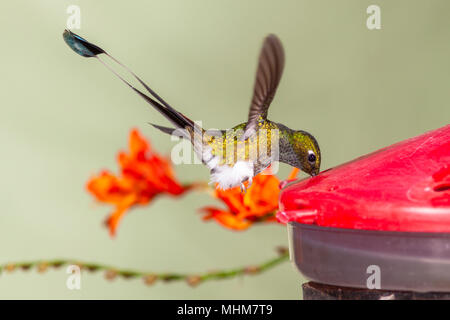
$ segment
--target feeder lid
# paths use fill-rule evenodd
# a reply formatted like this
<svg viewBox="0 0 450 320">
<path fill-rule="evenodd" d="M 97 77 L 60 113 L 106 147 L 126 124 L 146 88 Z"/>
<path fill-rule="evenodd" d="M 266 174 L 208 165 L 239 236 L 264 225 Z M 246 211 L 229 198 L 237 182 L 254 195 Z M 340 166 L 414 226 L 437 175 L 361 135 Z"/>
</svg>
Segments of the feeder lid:
<svg viewBox="0 0 450 320">
<path fill-rule="evenodd" d="M 371 230 L 418 232 L 450 232 L 450 125 L 403 141 L 334 168 L 322 172 L 318 175 L 289 185 L 283 189 L 280 198 L 280 210 L 277 214 L 277 219 L 284 224 L 293 221 L 300 223 L 339 228 Z"/>
</svg>

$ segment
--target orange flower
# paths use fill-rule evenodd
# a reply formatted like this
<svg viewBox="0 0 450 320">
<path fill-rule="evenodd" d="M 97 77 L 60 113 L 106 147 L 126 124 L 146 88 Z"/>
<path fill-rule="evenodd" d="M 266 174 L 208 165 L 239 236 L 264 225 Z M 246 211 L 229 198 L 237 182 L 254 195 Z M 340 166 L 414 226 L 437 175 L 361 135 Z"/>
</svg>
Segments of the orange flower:
<svg viewBox="0 0 450 320">
<path fill-rule="evenodd" d="M 98 201 L 112 204 L 116 210 L 110 214 L 106 221 L 106 223 L 109 228 L 111 236 L 114 236 L 120 221 L 128 209 L 136 205 L 143 205 L 148 203 L 154 199 L 157 195 L 164 194 L 179 196 L 192 187 L 190 186 L 182 186 L 176 179 L 170 161 L 162 157 L 152 150 L 149 143 L 139 134 L 138 130 L 134 129 L 130 134 L 129 143 L 130 153 L 120 152 L 118 156 L 118 161 L 121 168 L 121 173 L 117 176 L 107 170 L 103 171 L 97 176 L 90 179 L 87 184 L 87 189 L 95 196 Z"/>
<path fill-rule="evenodd" d="M 278 205 L 278 200 L 280 189 L 280 180 L 269 172 L 265 172 L 265 174 L 260 174 L 255 177 L 251 186 L 245 194 L 241 193 L 240 187 L 225 190 L 215 189 L 214 195 L 225 203 L 229 210 L 225 210 L 213 207 L 205 207 L 200 210 L 208 214 L 202 219 L 207 220 L 214 219 L 220 224 L 228 228 L 236 230 L 244 230 L 251 226 L 253 222 L 276 222 L 275 215 Z M 298 169 L 293 169 L 288 178 L 293 180 L 298 173 Z"/>
</svg>

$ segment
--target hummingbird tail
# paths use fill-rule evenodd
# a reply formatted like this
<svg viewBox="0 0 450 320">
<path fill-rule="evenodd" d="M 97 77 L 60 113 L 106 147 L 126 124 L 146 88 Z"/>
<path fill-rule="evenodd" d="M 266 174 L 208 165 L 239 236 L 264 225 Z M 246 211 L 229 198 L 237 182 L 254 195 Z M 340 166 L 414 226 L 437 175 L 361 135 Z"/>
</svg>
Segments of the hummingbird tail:
<svg viewBox="0 0 450 320">
<path fill-rule="evenodd" d="M 177 128 L 190 129 L 194 129 L 194 122 L 172 107 L 165 101 L 145 83 L 132 71 L 128 67 L 124 65 L 101 48 L 91 43 L 69 30 L 65 30 L 63 34 L 64 39 L 71 49 L 77 53 L 85 57 L 95 57 L 116 76 L 151 105 L 171 122 Z M 104 54 L 122 67 L 132 75 L 148 92 L 150 96 L 137 89 L 115 71 L 99 57 L 100 54 Z"/>
<path fill-rule="evenodd" d="M 193 137 L 192 134 L 192 130 L 187 130 L 184 128 L 177 129 L 173 128 L 167 127 L 162 126 L 151 123 L 148 123 L 157 129 L 169 135 L 184 138 L 192 142 Z"/>
<path fill-rule="evenodd" d="M 162 126 L 160 126 L 152 123 L 148 123 L 157 129 L 167 134 L 172 135 L 173 133 L 176 129 Z"/>
<path fill-rule="evenodd" d="M 194 128 L 194 122 L 190 119 L 182 114 L 172 107 L 155 92 L 133 72 L 127 67 L 121 63 L 109 54 L 105 52 L 105 54 L 133 75 L 133 77 L 139 81 L 142 85 L 155 99 L 154 99 L 136 88 L 123 78 L 101 59 L 97 55 L 96 57 L 103 65 L 134 91 L 158 111 L 165 117 L 174 125 L 178 128 Z"/>
</svg>

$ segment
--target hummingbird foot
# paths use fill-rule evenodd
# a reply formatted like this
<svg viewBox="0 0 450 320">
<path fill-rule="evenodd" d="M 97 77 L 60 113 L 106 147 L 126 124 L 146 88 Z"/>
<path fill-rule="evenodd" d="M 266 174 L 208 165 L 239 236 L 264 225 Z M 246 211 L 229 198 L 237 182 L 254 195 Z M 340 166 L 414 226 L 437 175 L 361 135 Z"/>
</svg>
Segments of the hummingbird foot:
<svg viewBox="0 0 450 320">
<path fill-rule="evenodd" d="M 241 192 L 245 194 L 247 190 L 251 187 L 253 179 L 251 178 L 253 177 L 250 177 L 241 182 L 240 186 Z M 246 187 L 244 183 L 246 181 L 247 181 L 248 181 L 248 185 Z"/>
</svg>

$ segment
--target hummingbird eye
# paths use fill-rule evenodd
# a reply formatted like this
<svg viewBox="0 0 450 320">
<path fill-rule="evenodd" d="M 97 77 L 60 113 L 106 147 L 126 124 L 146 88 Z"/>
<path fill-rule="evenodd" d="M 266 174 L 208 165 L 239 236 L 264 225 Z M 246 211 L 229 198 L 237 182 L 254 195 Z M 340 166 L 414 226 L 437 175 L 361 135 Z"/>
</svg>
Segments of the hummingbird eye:
<svg viewBox="0 0 450 320">
<path fill-rule="evenodd" d="M 308 160 L 309 162 L 313 164 L 314 163 L 316 162 L 316 158 L 315 154 L 311 151 L 309 151 Z"/>
</svg>

